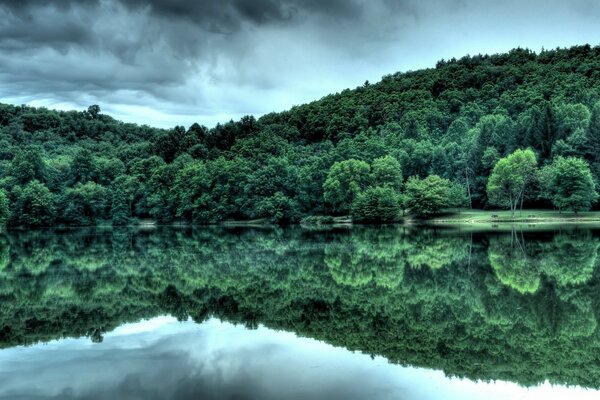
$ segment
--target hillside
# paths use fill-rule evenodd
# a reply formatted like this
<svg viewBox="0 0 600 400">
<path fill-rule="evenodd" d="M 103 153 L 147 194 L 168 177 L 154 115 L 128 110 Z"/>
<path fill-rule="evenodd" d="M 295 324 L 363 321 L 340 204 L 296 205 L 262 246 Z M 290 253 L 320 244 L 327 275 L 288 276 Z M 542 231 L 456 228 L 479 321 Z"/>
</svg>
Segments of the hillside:
<svg viewBox="0 0 600 400">
<path fill-rule="evenodd" d="M 102 114 L 98 105 L 81 112 L 64 112 L 24 106 L 0 105 L 0 187 L 6 194 L 9 226 L 89 225 L 105 221 L 125 225 L 133 218 L 152 218 L 161 222 L 184 221 L 208 224 L 224 220 L 267 218 L 276 222 L 294 222 L 310 214 L 345 214 L 349 211 L 324 195 L 323 186 L 332 164 L 351 159 L 362 161 L 351 174 L 364 173 L 364 187 L 376 180 L 377 171 L 390 172 L 396 164 L 398 191 L 408 177 L 438 175 L 469 191 L 472 205 L 487 209 L 486 182 L 496 161 L 519 148 L 533 148 L 540 166 L 559 156 L 577 156 L 589 162 L 597 186 L 600 173 L 600 48 L 588 45 L 536 53 L 518 48 L 506 54 L 467 57 L 438 62 L 435 68 L 386 76 L 379 82 L 334 94 L 284 112 L 265 115 L 257 120 L 250 116 L 209 129 L 198 124 L 166 130 L 122 123 Z M 548 206 L 533 190 L 525 200 L 525 205 Z"/>
</svg>

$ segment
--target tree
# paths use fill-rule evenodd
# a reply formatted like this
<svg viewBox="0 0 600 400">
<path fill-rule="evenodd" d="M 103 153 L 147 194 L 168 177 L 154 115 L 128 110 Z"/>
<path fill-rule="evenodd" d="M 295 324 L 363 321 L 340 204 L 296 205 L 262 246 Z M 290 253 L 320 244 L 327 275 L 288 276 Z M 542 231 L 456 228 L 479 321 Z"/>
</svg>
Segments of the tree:
<svg viewBox="0 0 600 400">
<path fill-rule="evenodd" d="M 34 179 L 21 190 L 18 190 L 13 219 L 16 220 L 17 224 L 29 226 L 49 226 L 54 223 L 56 215 L 56 208 L 54 195 L 48 189 L 44 184 Z"/>
<path fill-rule="evenodd" d="M 553 106 L 550 102 L 545 101 L 542 109 L 535 107 L 531 110 L 531 118 L 528 124 L 528 130 L 526 136 L 526 141 L 527 145 L 538 150 L 543 161 L 549 158 L 551 154 L 552 147 L 557 139 L 557 123 Z"/>
<path fill-rule="evenodd" d="M 4 190 L 0 190 L 0 230 L 2 230 L 6 225 L 6 223 L 10 215 L 9 200 L 7 195 L 5 191 Z"/>
<path fill-rule="evenodd" d="M 264 165 L 248 173 L 243 192 L 237 200 L 240 201 L 242 210 L 246 218 L 267 218 L 272 221 L 289 222 L 298 220 L 299 215 L 297 198 L 298 190 L 298 168 L 290 164 L 286 157 L 271 157 Z"/>
<path fill-rule="evenodd" d="M 558 157 L 553 163 L 543 168 L 540 174 L 544 197 L 560 210 L 566 209 L 570 209 L 576 212 L 590 209 L 593 204 L 597 201 L 598 197 L 595 184 L 589 166 L 586 161 L 575 157 Z"/>
<path fill-rule="evenodd" d="M 405 186 L 405 203 L 411 212 L 419 216 L 428 216 L 436 213 L 446 208 L 455 207 L 461 204 L 464 200 L 464 188 L 448 180 L 435 175 L 431 175 L 423 179 L 414 176 L 409 178 Z M 458 196 L 463 193 L 462 197 Z"/>
<path fill-rule="evenodd" d="M 400 200 L 398 192 L 393 188 L 389 186 L 381 187 L 371 187 L 358 194 L 352 205 L 352 216 L 356 221 L 367 222 L 392 222 L 397 220 L 400 212 Z"/>
<path fill-rule="evenodd" d="M 372 172 L 372 177 L 371 181 L 374 186 L 389 187 L 397 191 L 400 191 L 402 184 L 403 177 L 402 176 L 402 169 L 400 164 L 397 159 L 388 155 L 383 157 L 378 158 L 373 161 L 371 166 Z"/>
<path fill-rule="evenodd" d="M 171 191 L 172 195 L 171 203 L 175 206 L 177 217 L 204 223 L 213 222 L 219 217 L 211 206 L 212 200 L 210 193 L 210 188 L 212 184 L 212 179 L 206 167 L 206 164 L 200 161 L 196 161 L 187 165 L 176 174 Z"/>
<path fill-rule="evenodd" d="M 17 179 L 19 183 L 24 184 L 31 182 L 32 180 L 45 181 L 45 165 L 42 157 L 42 153 L 40 149 L 36 147 L 30 147 L 17 152 L 12 162 L 12 175 Z"/>
<path fill-rule="evenodd" d="M 81 149 L 74 157 L 71 165 L 71 169 L 73 177 L 73 183 L 85 183 L 94 179 L 95 173 L 95 167 L 94 163 L 93 156 L 90 150 L 86 149 Z"/>
<path fill-rule="evenodd" d="M 155 147 L 158 154 L 168 163 L 172 162 L 182 151 L 182 142 L 186 134 L 186 129 L 182 126 L 177 126 L 169 131 L 164 133 L 156 140 Z"/>
<path fill-rule="evenodd" d="M 299 206 L 296 200 L 287 196 L 281 192 L 277 192 L 268 197 L 262 197 L 257 203 L 254 208 L 257 217 L 263 217 L 274 223 L 283 223 L 294 222 L 298 220 L 300 214 L 298 210 Z"/>
<path fill-rule="evenodd" d="M 128 201 L 128 196 L 123 186 L 114 188 L 111 194 L 111 217 L 113 225 L 126 225 L 130 223 L 130 209 Z"/>
<path fill-rule="evenodd" d="M 594 104 L 592 110 L 591 115 L 588 127 L 586 131 L 585 154 L 587 159 L 593 162 L 597 162 L 600 158 L 600 100 Z"/>
<path fill-rule="evenodd" d="M 92 119 L 96 119 L 99 117 L 101 110 L 100 106 L 98 105 L 92 105 L 88 107 L 87 112 Z"/>
<path fill-rule="evenodd" d="M 536 176 L 537 170 L 537 162 L 535 154 L 531 149 L 523 150 L 519 149 L 510 155 L 499 160 L 495 165 L 487 184 L 487 192 L 490 203 L 499 206 L 509 206 L 513 217 L 518 205 L 522 203 L 527 187 L 532 183 Z"/>
<path fill-rule="evenodd" d="M 84 184 L 80 183 L 74 187 L 66 190 L 63 203 L 64 210 L 63 215 L 66 221 L 80 225 L 88 225 L 96 223 L 100 219 L 105 219 L 109 217 L 108 212 L 110 205 L 111 198 L 107 188 L 93 182 L 88 182 Z"/>
<path fill-rule="evenodd" d="M 342 213 L 348 213 L 355 198 L 360 192 L 366 188 L 369 182 L 370 174 L 370 166 L 365 162 L 354 159 L 350 159 L 340 162 L 335 162 L 330 169 L 326 179 L 323 185 L 324 199 L 327 203 L 331 204 L 335 212 Z"/>
</svg>

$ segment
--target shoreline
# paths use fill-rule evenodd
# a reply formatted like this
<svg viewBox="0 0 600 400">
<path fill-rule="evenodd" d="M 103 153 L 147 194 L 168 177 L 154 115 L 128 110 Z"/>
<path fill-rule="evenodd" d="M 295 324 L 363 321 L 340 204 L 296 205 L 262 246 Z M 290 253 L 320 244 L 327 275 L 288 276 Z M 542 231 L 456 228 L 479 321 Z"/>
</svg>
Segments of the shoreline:
<svg viewBox="0 0 600 400">
<path fill-rule="evenodd" d="M 371 226 L 399 225 L 406 226 L 455 227 L 463 226 L 496 228 L 501 226 L 514 225 L 540 226 L 600 224 L 600 211 L 589 211 L 576 214 L 571 212 L 560 213 L 552 210 L 530 210 L 524 211 L 527 215 L 511 217 L 507 211 L 462 210 L 460 211 L 443 213 L 428 219 L 420 219 L 408 216 L 395 222 L 383 223 L 357 223 L 347 216 L 320 216 L 315 220 L 284 224 L 277 224 L 265 219 L 245 220 L 230 220 L 207 224 L 188 223 L 180 221 L 168 223 L 161 223 L 147 219 L 135 221 L 128 225 L 113 225 L 109 223 L 100 223 L 93 225 L 60 225 L 45 227 L 31 227 L 23 226 L 7 227 L 4 231 L 23 231 L 43 229 L 80 229 L 84 228 L 105 229 L 133 228 L 142 229 L 152 229 L 160 227 L 190 228 L 219 226 L 233 228 L 237 227 L 256 228 L 299 226 L 309 229 L 314 229 L 334 227 Z"/>
</svg>

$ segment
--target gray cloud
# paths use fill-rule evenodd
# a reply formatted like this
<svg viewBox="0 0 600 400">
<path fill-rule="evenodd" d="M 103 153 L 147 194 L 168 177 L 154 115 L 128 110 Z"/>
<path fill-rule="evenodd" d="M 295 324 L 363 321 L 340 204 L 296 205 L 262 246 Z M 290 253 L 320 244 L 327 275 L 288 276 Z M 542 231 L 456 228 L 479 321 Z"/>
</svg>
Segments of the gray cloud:
<svg viewBox="0 0 600 400">
<path fill-rule="evenodd" d="M 217 1 L 157 0 L 0 0 L 0 101 L 67 108 L 83 108 L 92 103 L 100 104 L 104 111 L 128 120 L 165 126 L 196 121 L 209 125 L 246 114 L 257 114 L 284 109 L 297 104 L 398 71 L 433 66 L 436 60 L 471 53 L 506 51 L 517 46 L 539 49 L 594 41 L 600 33 L 600 28 L 596 23 L 600 9 L 588 0 L 568 2 L 537 0 L 525 3 L 509 0 L 501 3 L 481 0 L 422 1 L 414 0 L 227 0 Z"/>
</svg>

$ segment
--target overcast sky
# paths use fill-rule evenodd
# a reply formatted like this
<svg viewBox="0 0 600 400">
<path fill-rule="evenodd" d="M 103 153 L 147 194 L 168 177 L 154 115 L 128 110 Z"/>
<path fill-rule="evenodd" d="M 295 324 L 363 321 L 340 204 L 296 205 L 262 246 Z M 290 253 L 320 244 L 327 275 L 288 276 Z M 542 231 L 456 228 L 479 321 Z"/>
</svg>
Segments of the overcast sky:
<svg viewBox="0 0 600 400">
<path fill-rule="evenodd" d="M 470 54 L 502 52 L 520 46 L 535 50 L 589 43 L 595 45 L 600 41 L 600 1 L 590 0 L 256 0 L 0 0 L 0 101 L 65 109 L 83 109 L 92 104 L 99 104 L 104 112 L 123 120 L 165 127 L 196 122 L 209 126 L 248 114 L 259 116 L 270 111 L 279 111 L 370 80 L 376 82 L 385 74 L 434 66 L 437 60 Z"/>
</svg>

